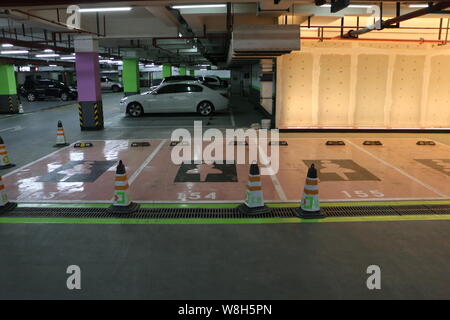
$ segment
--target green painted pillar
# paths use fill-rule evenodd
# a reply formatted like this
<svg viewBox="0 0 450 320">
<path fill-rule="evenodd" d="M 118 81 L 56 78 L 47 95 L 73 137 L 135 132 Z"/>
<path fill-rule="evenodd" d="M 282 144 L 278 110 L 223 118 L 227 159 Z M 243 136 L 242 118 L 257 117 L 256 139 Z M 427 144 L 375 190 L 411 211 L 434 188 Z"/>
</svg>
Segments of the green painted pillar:
<svg viewBox="0 0 450 320">
<path fill-rule="evenodd" d="M 13 65 L 0 64 L 0 113 L 18 113 L 19 109 L 20 99 L 17 93 L 17 87 L 15 73 Z"/>
<path fill-rule="evenodd" d="M 184 66 L 180 66 L 179 69 L 179 75 L 181 76 L 185 76 L 186 74 L 186 67 Z"/>
<path fill-rule="evenodd" d="M 162 74 L 163 78 L 169 77 L 172 76 L 172 66 L 169 64 L 163 64 Z"/>
<path fill-rule="evenodd" d="M 133 95 L 140 93 L 140 87 L 139 64 L 139 58 L 124 58 L 123 62 L 122 81 L 123 79 L 124 92 L 125 96 Z"/>
<path fill-rule="evenodd" d="M 190 71 L 189 69 L 189 75 L 191 76 L 195 76 L 195 70 L 191 69 Z"/>
</svg>

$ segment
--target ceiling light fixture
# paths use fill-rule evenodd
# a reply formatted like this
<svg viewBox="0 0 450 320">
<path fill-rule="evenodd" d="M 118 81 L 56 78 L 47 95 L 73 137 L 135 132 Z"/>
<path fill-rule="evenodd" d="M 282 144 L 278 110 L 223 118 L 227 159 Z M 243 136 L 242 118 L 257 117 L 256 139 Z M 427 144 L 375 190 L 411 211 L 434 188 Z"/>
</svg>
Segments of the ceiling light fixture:
<svg viewBox="0 0 450 320">
<path fill-rule="evenodd" d="M 62 60 L 71 60 L 75 59 L 75 56 L 63 56 L 59 58 Z"/>
<path fill-rule="evenodd" d="M 176 5 L 171 7 L 171 8 L 176 9 L 192 9 L 211 8 L 221 8 L 226 7 L 226 4 L 209 4 L 205 5 Z"/>
<path fill-rule="evenodd" d="M 38 54 L 36 55 L 35 56 L 35 57 L 42 58 L 58 57 L 61 55 L 57 54 Z"/>
<path fill-rule="evenodd" d="M 27 50 L 8 50 L 6 51 L 1 51 L 0 53 L 3 54 L 27 54 L 30 52 Z"/>
<path fill-rule="evenodd" d="M 51 49 L 45 49 L 44 52 L 49 52 L 47 53 L 53 52 L 55 52 Z"/>
<path fill-rule="evenodd" d="M 348 8 L 360 8 L 365 9 L 370 8 L 373 6 L 369 5 L 349 5 Z M 331 4 L 325 4 L 320 6 L 320 7 L 326 8 L 330 8 L 331 6 Z"/>
<path fill-rule="evenodd" d="M 128 11 L 132 10 L 132 7 L 107 7 L 103 8 L 83 8 L 79 10 L 80 13 L 99 12 L 113 12 L 124 11 Z"/>
<path fill-rule="evenodd" d="M 14 47 L 14 45 L 12 44 L 6 43 L 1 45 L 3 46 L 1 47 L 7 48 Z"/>
<path fill-rule="evenodd" d="M 412 4 L 408 6 L 411 8 L 425 8 L 429 6 L 428 4 Z"/>
</svg>

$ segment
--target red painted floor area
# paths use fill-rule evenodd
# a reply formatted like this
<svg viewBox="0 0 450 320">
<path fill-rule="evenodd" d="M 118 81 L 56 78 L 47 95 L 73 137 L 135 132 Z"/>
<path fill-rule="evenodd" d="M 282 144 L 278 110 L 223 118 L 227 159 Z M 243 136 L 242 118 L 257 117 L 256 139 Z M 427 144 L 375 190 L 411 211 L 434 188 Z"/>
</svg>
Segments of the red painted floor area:
<svg viewBox="0 0 450 320">
<path fill-rule="evenodd" d="M 175 165 L 171 160 L 171 153 L 174 149 L 168 140 L 146 140 L 152 145 L 144 147 L 130 147 L 133 141 L 121 140 L 93 141 L 94 147 L 79 149 L 69 146 L 8 174 L 3 177 L 10 200 L 21 202 L 82 202 L 109 202 L 113 195 L 114 175 L 117 161 L 121 160 L 125 163 L 129 180 L 131 198 L 138 202 L 238 202 L 244 200 L 249 165 L 210 163 Z M 321 201 L 366 201 L 377 200 L 446 199 L 450 198 L 450 147 L 439 143 L 434 146 L 416 146 L 417 139 L 393 139 L 380 139 L 382 146 L 363 146 L 364 139 L 343 139 L 345 146 L 326 146 L 326 141 L 332 139 L 286 139 L 289 146 L 280 146 L 280 170 L 275 176 L 261 176 L 265 201 L 298 201 L 301 196 L 308 166 L 313 162 L 319 170 Z M 221 159 L 233 160 L 224 153 Z M 245 154 L 247 158 L 251 146 L 247 146 Z M 195 155 L 190 158 L 198 159 Z"/>
</svg>

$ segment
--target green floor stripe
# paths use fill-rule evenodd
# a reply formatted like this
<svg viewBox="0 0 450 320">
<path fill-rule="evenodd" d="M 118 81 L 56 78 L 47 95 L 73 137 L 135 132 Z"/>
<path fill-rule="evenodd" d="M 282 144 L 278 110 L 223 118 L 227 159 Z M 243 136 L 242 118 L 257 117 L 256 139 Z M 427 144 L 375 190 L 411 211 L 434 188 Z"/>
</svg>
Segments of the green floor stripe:
<svg viewBox="0 0 450 320">
<path fill-rule="evenodd" d="M 424 221 L 450 220 L 450 215 L 414 215 L 410 216 L 382 216 L 360 217 L 333 217 L 321 219 L 280 218 L 260 218 L 238 219 L 148 219 L 126 219 L 104 218 L 95 219 L 89 218 L 49 218 L 7 217 L 0 218 L 0 223 L 6 224 L 9 223 L 64 224 L 131 224 L 135 225 L 142 224 L 180 224 L 184 225 L 195 224 L 250 224 L 291 223 L 322 223 L 355 222 L 367 222 Z"/>
</svg>

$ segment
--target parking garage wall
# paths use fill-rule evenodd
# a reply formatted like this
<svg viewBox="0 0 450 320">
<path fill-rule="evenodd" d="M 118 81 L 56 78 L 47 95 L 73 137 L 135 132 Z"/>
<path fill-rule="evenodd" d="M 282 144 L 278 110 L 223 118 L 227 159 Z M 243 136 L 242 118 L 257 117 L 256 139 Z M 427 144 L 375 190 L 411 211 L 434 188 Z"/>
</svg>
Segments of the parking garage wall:
<svg viewBox="0 0 450 320">
<path fill-rule="evenodd" d="M 32 76 L 36 78 L 40 77 L 44 79 L 48 79 L 59 80 L 62 75 L 62 72 L 17 72 L 16 75 L 18 84 L 23 84 L 25 81 L 27 76 Z"/>
<path fill-rule="evenodd" d="M 316 127 L 383 128 L 450 128 L 450 48 L 429 44 L 343 41 L 329 42 L 303 41 L 302 50 L 277 58 L 277 127 L 284 129 Z"/>
</svg>

